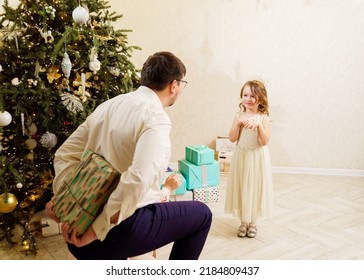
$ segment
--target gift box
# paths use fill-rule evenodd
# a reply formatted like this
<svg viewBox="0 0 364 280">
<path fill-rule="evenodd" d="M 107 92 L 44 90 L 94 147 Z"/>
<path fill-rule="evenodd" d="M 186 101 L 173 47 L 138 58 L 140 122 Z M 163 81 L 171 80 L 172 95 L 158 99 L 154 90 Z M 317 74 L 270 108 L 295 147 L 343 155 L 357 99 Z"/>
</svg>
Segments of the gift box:
<svg viewBox="0 0 364 280">
<path fill-rule="evenodd" d="M 230 164 L 233 153 L 232 151 L 228 152 L 219 152 L 218 155 L 218 160 L 220 168 L 220 172 L 228 172 L 230 167 Z"/>
<path fill-rule="evenodd" d="M 179 170 L 183 175 L 186 180 L 186 186 L 187 190 L 191 190 L 204 187 L 218 185 L 220 180 L 219 165 L 215 159 L 211 164 L 201 165 L 197 165 L 193 163 L 186 160 L 179 160 Z"/>
<path fill-rule="evenodd" d="M 61 234 L 61 224 L 56 222 L 50 218 L 49 218 L 45 212 L 45 210 L 43 210 L 34 214 L 34 215 L 30 221 L 30 223 L 29 221 L 31 231 L 35 233 L 35 234 L 39 234 L 44 237 L 52 236 Z"/>
<path fill-rule="evenodd" d="M 172 175 L 173 174 L 179 174 L 181 178 L 182 183 L 181 184 L 177 189 L 171 192 L 171 194 L 181 195 L 185 194 L 187 189 L 186 188 L 186 181 L 184 177 L 181 172 L 177 171 L 170 171 L 166 172 L 162 179 L 161 190 L 164 186 L 164 183 L 168 176 Z"/>
<path fill-rule="evenodd" d="M 235 141 L 234 143 L 229 140 L 229 137 L 218 136 L 216 140 L 216 151 L 219 152 L 229 152 L 233 151 L 236 145 Z"/>
<path fill-rule="evenodd" d="M 214 158 L 214 150 L 205 145 L 198 145 L 196 146 L 186 146 L 185 149 L 185 154 L 186 160 L 198 165 L 212 164 L 215 159 Z"/>
<path fill-rule="evenodd" d="M 83 234 L 102 210 L 110 195 L 118 184 L 121 174 L 114 168 L 101 156 L 89 150 L 83 156 L 81 161 L 78 165 L 66 178 L 62 184 L 60 191 L 53 196 L 52 200 L 54 204 L 53 210 L 58 218 L 61 222 L 70 224 L 70 230 L 75 229 L 79 236 Z"/>
<path fill-rule="evenodd" d="M 218 202 L 219 194 L 219 190 L 217 186 L 210 186 L 208 187 L 201 188 L 199 189 L 195 189 L 191 192 L 193 192 L 193 198 L 195 201 L 199 201 L 207 203 L 210 202 Z"/>
<path fill-rule="evenodd" d="M 171 194 L 170 197 L 169 201 L 171 202 L 180 201 L 192 201 L 193 199 L 193 192 L 191 190 L 187 190 L 184 194 Z"/>
</svg>

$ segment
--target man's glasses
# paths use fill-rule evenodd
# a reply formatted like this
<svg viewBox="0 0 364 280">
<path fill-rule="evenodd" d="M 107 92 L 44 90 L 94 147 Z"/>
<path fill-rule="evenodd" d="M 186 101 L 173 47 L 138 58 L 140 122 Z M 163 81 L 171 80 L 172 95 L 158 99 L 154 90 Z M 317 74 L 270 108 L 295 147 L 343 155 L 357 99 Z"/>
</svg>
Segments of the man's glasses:
<svg viewBox="0 0 364 280">
<path fill-rule="evenodd" d="M 176 81 L 181 82 L 182 82 L 182 88 L 185 88 L 186 87 L 188 82 L 184 80 L 180 80 L 176 79 Z"/>
</svg>

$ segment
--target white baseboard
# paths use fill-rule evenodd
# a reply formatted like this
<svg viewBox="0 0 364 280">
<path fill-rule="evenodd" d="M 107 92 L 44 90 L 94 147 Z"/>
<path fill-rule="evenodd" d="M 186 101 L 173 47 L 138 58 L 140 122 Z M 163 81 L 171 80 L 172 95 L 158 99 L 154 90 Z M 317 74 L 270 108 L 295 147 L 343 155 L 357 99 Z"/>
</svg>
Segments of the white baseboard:
<svg viewBox="0 0 364 280">
<path fill-rule="evenodd" d="M 336 169 L 314 168 L 310 168 L 288 167 L 272 167 L 272 173 L 296 174 L 302 174 L 323 175 L 345 176 L 360 177 L 364 177 L 364 170 L 348 169 Z M 176 162 L 171 162 L 169 166 L 170 168 L 174 170 L 178 170 L 178 163 Z"/>
<path fill-rule="evenodd" d="M 363 177 L 364 177 L 364 170 L 346 169 L 336 169 L 314 168 L 308 168 L 286 167 L 272 167 L 272 173 L 276 173 L 295 174 L 302 174 L 323 175 L 327 175 L 342 176 Z"/>
</svg>

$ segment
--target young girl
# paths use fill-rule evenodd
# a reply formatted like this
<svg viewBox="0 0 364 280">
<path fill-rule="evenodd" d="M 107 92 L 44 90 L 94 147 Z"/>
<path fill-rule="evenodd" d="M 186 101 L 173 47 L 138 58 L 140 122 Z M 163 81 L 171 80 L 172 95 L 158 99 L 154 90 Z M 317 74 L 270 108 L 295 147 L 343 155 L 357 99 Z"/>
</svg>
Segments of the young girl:
<svg viewBox="0 0 364 280">
<path fill-rule="evenodd" d="M 254 80 L 245 83 L 241 90 L 240 96 L 241 98 L 240 110 L 235 117 L 229 135 L 230 142 L 237 142 L 232 158 L 227 183 L 227 188 L 225 206 L 225 212 L 237 217 L 241 220 L 241 224 L 238 230 L 238 236 L 254 238 L 257 233 L 256 220 L 260 217 L 265 217 L 269 216 L 272 210 L 273 198 L 273 189 L 270 158 L 269 152 L 267 147 L 270 137 L 270 120 L 268 116 L 268 104 L 266 88 L 262 82 Z"/>
</svg>

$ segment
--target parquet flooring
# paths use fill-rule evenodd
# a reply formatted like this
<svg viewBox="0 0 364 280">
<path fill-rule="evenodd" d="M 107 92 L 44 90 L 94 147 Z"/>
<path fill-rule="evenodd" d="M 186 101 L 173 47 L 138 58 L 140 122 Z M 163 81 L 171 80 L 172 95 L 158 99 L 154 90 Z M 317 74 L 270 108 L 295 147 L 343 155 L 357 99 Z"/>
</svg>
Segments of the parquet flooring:
<svg viewBox="0 0 364 280">
<path fill-rule="evenodd" d="M 274 187 L 274 215 L 268 219 L 262 220 L 257 223 L 258 233 L 256 238 L 237 238 L 236 233 L 240 221 L 223 212 L 224 206 L 226 175 L 221 175 L 220 195 L 218 202 L 208 203 L 214 215 L 212 227 L 200 259 L 205 260 L 227 260 L 231 259 L 268 260 L 364 260 L 364 177 L 327 176 L 300 174 L 282 174 L 274 173 L 273 177 Z M 16 247 L 11 248 L 4 242 L 0 242 L 0 259 L 16 260 L 21 259 L 64 260 L 68 258 L 68 253 L 64 241 L 60 235 L 46 237 L 38 237 L 39 252 L 36 256 L 20 254 L 20 248 Z M 157 250 L 157 259 L 167 260 L 171 244 Z"/>
</svg>

